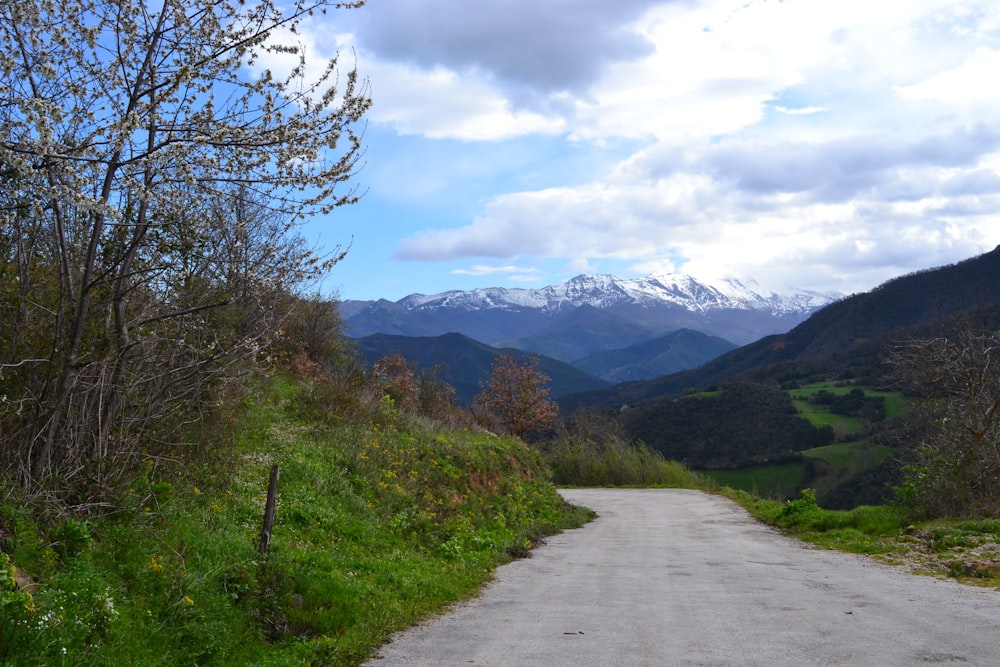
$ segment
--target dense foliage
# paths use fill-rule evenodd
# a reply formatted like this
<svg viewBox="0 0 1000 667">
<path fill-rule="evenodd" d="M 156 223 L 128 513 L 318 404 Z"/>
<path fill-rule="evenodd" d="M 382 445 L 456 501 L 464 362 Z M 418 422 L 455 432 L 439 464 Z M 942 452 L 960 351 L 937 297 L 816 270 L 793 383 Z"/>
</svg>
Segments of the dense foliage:
<svg viewBox="0 0 1000 667">
<path fill-rule="evenodd" d="M 907 466 L 901 493 L 906 504 L 930 516 L 997 516 L 1000 512 L 1000 333 L 1000 314 L 994 309 L 981 309 L 947 324 L 937 335 L 901 341 L 892 351 L 892 360 L 897 381 L 921 399 L 907 423 L 905 453 Z"/>
<path fill-rule="evenodd" d="M 538 357 L 522 363 L 511 355 L 503 354 L 494 359 L 491 375 L 482 383 L 482 390 L 475 400 L 478 415 L 488 424 L 496 424 L 516 438 L 523 439 L 528 433 L 551 427 L 558 415 L 557 405 L 549 399 L 550 391 L 547 386 L 550 378 L 540 371 Z"/>
<path fill-rule="evenodd" d="M 0 397 L 0 474 L 32 493 L 56 494 L 72 505 L 103 504 L 109 491 L 150 456 L 173 456 L 189 425 L 226 412 L 239 382 L 268 352 L 300 291 L 342 255 L 318 256 L 296 233 L 297 220 L 356 200 L 353 188 L 344 184 L 354 176 L 362 149 L 357 125 L 370 105 L 366 82 L 334 58 L 311 69 L 296 43 L 282 43 L 300 22 L 334 4 L 323 1 L 212 3 L 170 0 L 159 4 L 33 0 L 0 4 L 0 87 L 6 91 L 0 109 Z"/>
<path fill-rule="evenodd" d="M 624 411 L 622 420 L 629 435 L 663 454 L 666 458 L 681 461 L 694 468 L 731 468 L 787 458 L 803 450 L 832 443 L 834 439 L 833 429 L 826 427 L 818 428 L 798 416 L 787 393 L 773 386 L 742 383 L 728 386 L 716 393 L 655 401 Z"/>
</svg>

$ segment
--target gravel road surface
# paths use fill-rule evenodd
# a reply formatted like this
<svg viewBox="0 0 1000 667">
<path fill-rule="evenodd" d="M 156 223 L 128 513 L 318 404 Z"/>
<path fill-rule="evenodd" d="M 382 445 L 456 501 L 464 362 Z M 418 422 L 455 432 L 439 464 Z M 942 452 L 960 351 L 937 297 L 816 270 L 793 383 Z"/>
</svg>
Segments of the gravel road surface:
<svg viewBox="0 0 1000 667">
<path fill-rule="evenodd" d="M 369 667 L 422 666 L 600 667 L 688 665 L 791 666 L 816 665 L 912 666 L 920 664 L 1000 666 L 1000 592 L 916 575 L 860 557 L 811 548 L 759 524 L 729 500 L 695 491 L 583 489 L 563 491 L 568 500 L 594 509 L 600 517 L 583 528 L 551 537 L 528 558 L 503 566 L 481 596 L 400 635 L 378 652 Z"/>
</svg>

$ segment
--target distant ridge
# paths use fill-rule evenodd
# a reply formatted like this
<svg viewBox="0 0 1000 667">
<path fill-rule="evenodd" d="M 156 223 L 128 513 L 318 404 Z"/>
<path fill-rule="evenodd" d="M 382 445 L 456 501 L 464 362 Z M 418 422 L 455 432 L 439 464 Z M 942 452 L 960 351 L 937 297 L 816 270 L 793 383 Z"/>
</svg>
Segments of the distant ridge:
<svg viewBox="0 0 1000 667">
<path fill-rule="evenodd" d="M 852 368 L 878 373 L 880 353 L 896 337 L 908 335 L 944 321 L 952 315 L 980 308 L 1000 307 L 1000 250 L 999 246 L 992 251 L 948 266 L 916 272 L 890 280 L 869 292 L 853 295 L 829 304 L 786 333 L 769 336 L 722 355 L 696 368 L 648 380 L 628 383 L 610 388 L 566 397 L 560 401 L 565 411 L 571 411 L 581 406 L 608 407 L 635 404 L 665 396 L 677 396 L 688 390 L 703 388 L 737 378 L 780 380 L 794 373 L 813 371 L 836 375 Z"/>
<path fill-rule="evenodd" d="M 565 283 L 536 289 L 516 288 L 483 288 L 465 291 L 452 291 L 430 296 L 415 294 L 405 297 L 397 303 L 410 310 L 431 308 L 450 309 L 487 310 L 509 308 L 529 308 L 551 313 L 586 305 L 607 310 L 622 304 L 637 305 L 674 304 L 692 312 L 706 312 L 714 310 L 757 310 L 775 315 L 809 312 L 833 299 L 836 295 L 805 291 L 782 294 L 762 289 L 756 282 L 731 279 L 701 281 L 684 274 L 660 273 L 637 279 L 622 279 L 606 274 L 577 276 Z"/>
<path fill-rule="evenodd" d="M 357 339 L 377 333 L 424 337 L 456 332 L 490 345 L 509 345 L 527 351 L 545 354 L 570 362 L 604 350 L 622 348 L 680 329 L 691 329 L 741 345 L 769 334 L 785 332 L 840 295 L 802 290 L 780 294 L 763 288 L 753 281 L 726 280 L 700 281 L 688 275 L 663 273 L 637 279 L 622 279 L 609 275 L 581 275 L 561 284 L 535 289 L 494 287 L 429 295 L 413 294 L 397 301 L 345 301 L 340 305 L 346 334 Z"/>
<path fill-rule="evenodd" d="M 503 349 L 489 346 L 457 333 L 450 333 L 433 337 L 412 337 L 382 334 L 375 334 L 355 340 L 355 346 L 365 361 L 369 364 L 384 356 L 395 353 L 401 354 L 418 370 L 424 372 L 437 371 L 438 377 L 454 387 L 460 403 L 468 405 L 481 390 L 481 384 L 487 380 L 492 370 L 493 361 L 502 354 L 507 354 L 522 362 L 537 358 L 540 370 L 550 377 L 549 387 L 554 398 L 576 391 L 605 387 L 608 383 L 568 364 L 551 358 L 530 354 L 510 348 Z"/>
</svg>

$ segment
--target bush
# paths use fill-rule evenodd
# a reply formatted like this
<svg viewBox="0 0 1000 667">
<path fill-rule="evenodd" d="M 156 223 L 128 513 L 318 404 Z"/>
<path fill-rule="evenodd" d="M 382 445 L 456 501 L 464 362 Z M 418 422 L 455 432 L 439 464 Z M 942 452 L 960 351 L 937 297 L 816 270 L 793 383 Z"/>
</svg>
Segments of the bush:
<svg viewBox="0 0 1000 667">
<path fill-rule="evenodd" d="M 556 440 L 543 445 L 541 449 L 553 474 L 553 481 L 557 484 L 575 486 L 653 486 L 695 488 L 705 488 L 712 485 L 708 479 L 688 469 L 681 463 L 666 460 L 660 453 L 643 444 L 631 445 L 616 436 L 599 440 L 585 438 Z"/>
</svg>

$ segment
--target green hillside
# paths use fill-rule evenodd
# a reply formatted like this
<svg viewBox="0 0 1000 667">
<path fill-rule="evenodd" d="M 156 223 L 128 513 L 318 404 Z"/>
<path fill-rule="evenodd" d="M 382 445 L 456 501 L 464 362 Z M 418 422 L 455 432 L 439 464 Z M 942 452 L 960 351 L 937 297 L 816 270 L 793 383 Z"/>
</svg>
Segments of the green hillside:
<svg viewBox="0 0 1000 667">
<path fill-rule="evenodd" d="M 892 449 L 871 439 L 883 431 L 888 418 L 901 416 L 908 408 L 911 401 L 898 392 L 889 392 L 845 382 L 823 381 L 788 390 L 763 386 L 732 384 L 717 390 L 693 393 L 677 400 L 653 402 L 622 417 L 631 433 L 672 458 L 684 461 L 724 486 L 756 493 L 764 497 L 794 498 L 806 487 L 815 488 L 821 502 L 847 507 L 860 502 L 879 502 L 888 490 L 884 488 L 889 470 L 875 472 L 889 462 Z"/>
<path fill-rule="evenodd" d="M 303 383 L 279 380 L 258 392 L 233 426 L 231 446 L 222 460 L 197 460 L 181 466 L 149 457 L 144 475 L 117 496 L 119 509 L 109 516 L 73 517 L 30 514 L 9 490 L 0 517 L 0 665 L 355 665 L 393 632 L 446 605 L 476 592 L 497 564 L 526 553 L 538 537 L 586 521 L 587 514 L 564 503 L 548 480 L 548 471 L 539 454 L 522 443 L 476 431 L 445 429 L 407 418 L 386 402 L 370 421 L 350 422 L 322 410 Z M 266 557 L 258 552 L 268 478 L 273 465 L 280 466 L 276 519 Z M 19 590 L 14 574 L 37 582 Z"/>
</svg>

